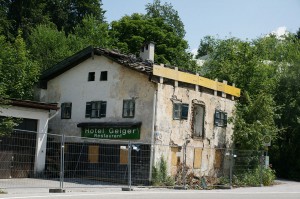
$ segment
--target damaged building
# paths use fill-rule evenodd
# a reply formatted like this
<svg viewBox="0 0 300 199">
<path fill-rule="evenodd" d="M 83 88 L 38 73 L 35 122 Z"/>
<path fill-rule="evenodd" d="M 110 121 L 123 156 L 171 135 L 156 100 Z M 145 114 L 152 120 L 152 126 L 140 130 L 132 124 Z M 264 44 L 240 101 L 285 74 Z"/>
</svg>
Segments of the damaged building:
<svg viewBox="0 0 300 199">
<path fill-rule="evenodd" d="M 173 67 L 154 64 L 154 44 L 148 43 L 142 49 L 140 58 L 100 48 L 89 47 L 64 60 L 43 73 L 41 77 L 40 88 L 38 95 L 40 101 L 50 103 L 58 103 L 60 107 L 60 113 L 49 122 L 49 128 L 51 133 L 59 135 L 69 136 L 73 138 L 66 141 L 66 150 L 85 151 L 86 156 L 76 157 L 65 157 L 69 159 L 77 159 L 76 165 L 70 165 L 73 169 L 80 162 L 85 162 L 84 170 L 87 171 L 81 175 L 106 178 L 98 172 L 88 173 L 91 164 L 103 171 L 112 170 L 121 171 L 125 170 L 128 163 L 128 147 L 126 143 L 130 141 L 139 150 L 132 150 L 133 156 L 133 171 L 139 170 L 137 174 L 147 180 L 151 180 L 151 174 L 152 166 L 156 166 L 163 156 L 168 164 L 168 170 L 170 174 L 174 174 L 179 164 L 183 161 L 199 175 L 208 175 L 211 170 L 219 167 L 222 163 L 218 148 L 228 148 L 231 144 L 231 138 L 233 131 L 233 125 L 226 120 L 233 116 L 235 103 L 234 99 L 240 95 L 240 90 L 232 85 L 208 79 L 196 74 Z M 185 158 L 181 152 L 184 146 L 192 146 L 193 150 L 186 151 Z M 88 142 L 88 138 L 102 140 L 97 144 Z M 109 145 L 112 150 L 106 150 Z M 80 144 L 85 143 L 84 147 Z"/>
</svg>

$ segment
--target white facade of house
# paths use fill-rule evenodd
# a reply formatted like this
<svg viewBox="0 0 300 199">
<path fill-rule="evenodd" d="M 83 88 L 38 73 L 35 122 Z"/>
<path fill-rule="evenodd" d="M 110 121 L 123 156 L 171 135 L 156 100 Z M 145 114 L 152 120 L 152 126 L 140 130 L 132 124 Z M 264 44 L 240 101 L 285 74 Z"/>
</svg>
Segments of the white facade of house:
<svg viewBox="0 0 300 199">
<path fill-rule="evenodd" d="M 148 77 L 144 74 L 129 69 L 103 56 L 95 56 L 94 58 L 90 58 L 60 75 L 48 81 L 46 90 L 42 91 L 41 101 L 50 102 L 54 102 L 60 104 L 70 102 L 72 103 L 72 111 L 70 119 L 61 119 L 61 114 L 59 114 L 50 122 L 49 127 L 53 133 L 62 135 L 73 136 L 81 136 L 81 128 L 77 127 L 77 123 L 88 122 L 142 122 L 140 139 L 136 141 L 147 143 L 151 143 L 151 138 L 153 123 L 153 117 L 154 95 L 156 88 L 155 83 L 148 81 Z M 107 101 L 106 117 L 98 118 L 85 118 L 86 102 L 95 101 Z M 122 118 L 123 100 L 135 99 L 135 114 L 134 118 Z M 100 81 L 100 73 L 107 70 L 107 81 Z M 88 81 L 88 76 L 89 72 L 95 72 L 95 81 Z"/>
</svg>

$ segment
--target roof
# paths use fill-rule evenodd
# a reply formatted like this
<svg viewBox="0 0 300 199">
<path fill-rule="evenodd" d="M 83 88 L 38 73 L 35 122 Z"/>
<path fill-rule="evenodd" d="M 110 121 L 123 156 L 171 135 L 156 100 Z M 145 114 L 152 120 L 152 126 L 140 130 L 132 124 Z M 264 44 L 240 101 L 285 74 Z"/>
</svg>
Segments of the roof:
<svg viewBox="0 0 300 199">
<path fill-rule="evenodd" d="M 42 88 L 47 88 L 47 82 L 79 64 L 89 58 L 94 56 L 95 55 L 104 56 L 111 60 L 131 69 L 136 70 L 136 71 L 150 75 L 152 72 L 153 63 L 149 61 L 144 61 L 140 58 L 135 57 L 137 56 L 131 55 L 127 55 L 111 50 L 109 50 L 101 48 L 94 48 L 90 46 L 86 48 L 73 55 L 72 56 L 67 58 L 45 71 L 43 73 L 40 78 Z"/>
<path fill-rule="evenodd" d="M 28 100 L 12 99 L 7 99 L 7 104 L 10 105 L 21 107 L 33 108 L 47 110 L 58 110 L 59 108 L 56 103 L 47 103 L 32 101 Z"/>
<path fill-rule="evenodd" d="M 123 66 L 147 75 L 151 77 L 155 76 L 162 77 L 176 81 L 179 81 L 185 83 L 197 85 L 210 89 L 221 92 L 238 97 L 240 96 L 240 89 L 233 86 L 227 85 L 227 83 L 223 83 L 205 78 L 200 76 L 199 75 L 187 70 L 175 67 L 163 65 L 163 68 L 158 65 L 154 65 L 153 62 L 148 60 L 144 61 L 140 58 L 138 58 L 134 55 L 130 54 L 128 55 L 120 53 L 119 52 L 102 48 L 94 48 L 90 46 L 67 58 L 54 66 L 43 72 L 40 78 L 40 87 L 46 90 L 47 86 L 47 82 L 79 64 L 82 62 L 95 55 L 104 56 L 113 61 Z M 154 81 L 154 78 L 148 78 Z"/>
</svg>

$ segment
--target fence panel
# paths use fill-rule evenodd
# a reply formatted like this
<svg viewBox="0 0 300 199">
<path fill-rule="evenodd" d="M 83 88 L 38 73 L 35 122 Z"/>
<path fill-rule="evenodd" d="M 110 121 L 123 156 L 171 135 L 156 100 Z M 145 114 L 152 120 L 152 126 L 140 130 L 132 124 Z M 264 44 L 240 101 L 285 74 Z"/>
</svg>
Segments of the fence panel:
<svg viewBox="0 0 300 199">
<path fill-rule="evenodd" d="M 245 150 L 234 150 L 234 158 L 233 175 L 232 177 L 234 186 L 262 186 L 262 174 L 263 160 L 262 162 L 263 156 L 263 152 L 261 151 Z"/>
<path fill-rule="evenodd" d="M 59 156 L 60 150 L 56 151 L 51 142 L 48 142 L 44 149 L 37 140 L 37 136 L 36 132 L 16 130 L 11 133 L 11 134 L 1 137 L 0 152 L 0 188 L 15 188 L 38 187 L 52 188 L 51 187 L 59 188 L 59 170 L 56 174 L 56 166 L 60 166 Z M 43 138 L 46 145 L 46 140 L 57 139 L 59 140 L 61 136 L 44 134 L 44 135 L 39 136 Z M 51 153 L 52 159 L 47 158 Z"/>
<path fill-rule="evenodd" d="M 225 187 L 251 185 L 260 186 L 262 178 L 261 174 L 263 155 L 261 151 L 241 151 L 222 148 L 207 148 L 191 146 L 187 143 L 181 146 L 156 144 L 142 143 L 138 142 L 94 139 L 50 134 L 38 135 L 34 132 L 26 132 L 14 131 L 11 135 L 0 138 L 0 188 L 42 187 L 49 188 L 94 188 L 134 186 L 150 186 L 179 187 L 190 189 L 205 189 L 209 187 Z"/>
</svg>

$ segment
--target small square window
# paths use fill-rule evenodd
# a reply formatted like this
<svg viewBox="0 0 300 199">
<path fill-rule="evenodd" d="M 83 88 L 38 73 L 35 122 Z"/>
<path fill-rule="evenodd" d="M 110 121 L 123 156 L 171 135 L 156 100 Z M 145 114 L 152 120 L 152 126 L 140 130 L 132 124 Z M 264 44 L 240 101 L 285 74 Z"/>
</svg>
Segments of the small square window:
<svg viewBox="0 0 300 199">
<path fill-rule="evenodd" d="M 228 126 L 227 125 L 227 113 L 222 111 L 217 110 L 215 111 L 214 122 L 215 126 L 224 127 Z"/>
<path fill-rule="evenodd" d="M 173 119 L 177 119 L 181 120 L 179 119 L 187 120 L 188 116 L 188 111 L 189 105 L 187 104 L 178 103 L 174 103 L 173 106 Z"/>
<path fill-rule="evenodd" d="M 88 75 L 88 81 L 95 81 L 95 72 L 89 72 Z"/>
<path fill-rule="evenodd" d="M 123 100 L 123 118 L 133 118 L 135 114 L 135 101 L 133 100 Z"/>
<path fill-rule="evenodd" d="M 107 81 L 107 71 L 102 71 L 100 75 L 100 81 Z"/>
<path fill-rule="evenodd" d="M 62 103 L 61 106 L 61 119 L 71 119 L 72 103 Z"/>
</svg>

